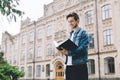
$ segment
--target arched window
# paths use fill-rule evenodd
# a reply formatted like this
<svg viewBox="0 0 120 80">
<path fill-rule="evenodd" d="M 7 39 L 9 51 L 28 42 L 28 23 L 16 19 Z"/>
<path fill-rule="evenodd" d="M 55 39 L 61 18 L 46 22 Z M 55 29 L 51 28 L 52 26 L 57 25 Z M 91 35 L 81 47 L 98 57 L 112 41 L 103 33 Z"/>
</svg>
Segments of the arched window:
<svg viewBox="0 0 120 80">
<path fill-rule="evenodd" d="M 106 4 L 108 5 L 104 5 L 102 8 L 102 18 L 103 20 L 107 19 L 112 18 L 112 8 L 110 4 Z"/>
<path fill-rule="evenodd" d="M 106 31 L 105 29 L 103 33 L 104 37 L 104 46 L 106 46 L 114 44 L 114 38 L 113 33 L 111 29 L 107 29 Z"/>
<path fill-rule="evenodd" d="M 85 24 L 88 25 L 93 23 L 93 11 L 91 9 L 89 12 L 88 10 L 85 14 Z"/>
<path fill-rule="evenodd" d="M 111 73 L 115 73 L 115 69 L 114 58 L 112 57 L 107 57 L 105 58 L 104 59 L 104 68 L 105 74 Z"/>
</svg>

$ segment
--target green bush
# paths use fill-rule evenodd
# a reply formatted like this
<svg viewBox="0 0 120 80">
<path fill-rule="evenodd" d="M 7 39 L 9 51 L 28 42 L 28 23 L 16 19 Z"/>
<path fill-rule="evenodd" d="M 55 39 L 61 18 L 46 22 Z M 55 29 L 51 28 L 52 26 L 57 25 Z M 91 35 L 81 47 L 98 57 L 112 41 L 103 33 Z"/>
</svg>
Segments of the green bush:
<svg viewBox="0 0 120 80">
<path fill-rule="evenodd" d="M 0 62 L 1 62 L 0 65 L 0 80 L 19 80 L 17 79 L 24 76 L 24 72 L 23 71 L 19 71 L 19 69 L 17 67 L 13 66 L 11 66 L 11 65 L 7 63 L 8 62 L 2 59 L 1 58 L 4 56 L 2 54 L 2 57 L 0 57 L 0 59 L 1 60 L 3 60 L 3 61 L 0 61 Z M 0 54 L 2 53 L 4 52 L 0 52 Z"/>
</svg>

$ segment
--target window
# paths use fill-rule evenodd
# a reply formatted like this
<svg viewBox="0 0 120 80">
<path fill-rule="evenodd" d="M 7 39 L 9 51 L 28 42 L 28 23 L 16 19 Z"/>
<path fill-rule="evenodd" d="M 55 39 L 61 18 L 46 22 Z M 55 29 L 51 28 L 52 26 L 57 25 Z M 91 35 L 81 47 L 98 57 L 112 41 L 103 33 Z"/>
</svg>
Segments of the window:
<svg viewBox="0 0 120 80">
<path fill-rule="evenodd" d="M 21 54 L 21 60 L 23 60 L 24 62 L 25 58 L 25 51 L 23 50 Z"/>
<path fill-rule="evenodd" d="M 6 51 L 5 48 L 6 50 L 5 46 L 2 45 L 1 47 L 3 52 L 4 51 L 5 52 Z"/>
<path fill-rule="evenodd" d="M 112 30 L 110 29 L 106 30 L 104 32 L 104 43 L 105 47 L 106 45 L 110 45 L 113 44 L 113 37 Z"/>
<path fill-rule="evenodd" d="M 18 41 L 16 41 L 15 44 L 15 50 L 18 49 Z"/>
<path fill-rule="evenodd" d="M 10 51 L 10 47 L 8 43 L 7 48 L 7 52 L 9 52 Z"/>
<path fill-rule="evenodd" d="M 47 30 L 47 36 L 51 36 L 52 34 L 52 26 L 50 25 L 48 25 Z"/>
<path fill-rule="evenodd" d="M 31 47 L 29 50 L 29 59 L 32 59 L 33 57 L 33 49 Z"/>
<path fill-rule="evenodd" d="M 16 63 L 15 56 L 11 59 L 13 59 L 13 64 L 15 64 Z"/>
<path fill-rule="evenodd" d="M 7 59 L 8 63 L 10 63 L 9 60 L 10 62 L 10 58 Z"/>
<path fill-rule="evenodd" d="M 30 32 L 30 41 L 34 41 L 34 32 Z"/>
<path fill-rule="evenodd" d="M 47 64 L 46 67 L 46 76 L 50 76 L 50 64 Z"/>
<path fill-rule="evenodd" d="M 28 77 L 32 77 L 32 66 L 28 66 Z"/>
<path fill-rule="evenodd" d="M 111 73 L 115 73 L 115 69 L 114 58 L 112 57 L 108 57 L 104 59 L 104 68 L 105 74 Z"/>
<path fill-rule="evenodd" d="M 9 48 L 11 52 L 12 50 L 12 45 L 10 43 L 10 48 Z"/>
<path fill-rule="evenodd" d="M 89 37 L 89 48 L 94 48 L 94 34 L 90 34 Z"/>
<path fill-rule="evenodd" d="M 38 52 L 37 57 L 41 57 L 42 55 L 42 47 L 40 45 L 38 48 Z"/>
<path fill-rule="evenodd" d="M 38 39 L 42 39 L 43 36 L 42 31 L 43 30 L 39 30 L 38 33 Z"/>
<path fill-rule="evenodd" d="M 51 55 L 52 53 L 52 44 L 48 44 L 47 47 L 47 55 Z"/>
<path fill-rule="evenodd" d="M 112 18 L 112 9 L 110 4 L 106 5 L 105 4 L 102 8 L 102 18 L 103 20 L 107 19 Z"/>
<path fill-rule="evenodd" d="M 41 76 L 41 65 L 37 65 L 36 68 L 36 76 L 39 77 Z"/>
<path fill-rule="evenodd" d="M 13 53 L 14 49 L 14 45 L 11 45 L 11 50 Z"/>
<path fill-rule="evenodd" d="M 25 72 L 24 71 L 24 67 L 21 67 L 21 71 Z"/>
<path fill-rule="evenodd" d="M 17 58 L 16 54 L 13 58 L 13 64 L 16 64 L 17 62 Z"/>
<path fill-rule="evenodd" d="M 12 57 L 10 57 L 9 62 L 11 65 L 12 63 Z"/>
<path fill-rule="evenodd" d="M 86 25 L 94 23 L 93 22 L 93 11 L 91 10 L 85 13 L 85 23 Z"/>
<path fill-rule="evenodd" d="M 22 37 L 22 42 L 23 44 L 26 43 L 26 36 L 24 34 Z"/>
<path fill-rule="evenodd" d="M 42 65 L 42 72 L 44 72 L 44 65 Z"/>
<path fill-rule="evenodd" d="M 93 59 L 89 59 L 91 60 L 88 60 L 88 73 L 91 74 L 95 74 L 95 61 Z"/>
</svg>

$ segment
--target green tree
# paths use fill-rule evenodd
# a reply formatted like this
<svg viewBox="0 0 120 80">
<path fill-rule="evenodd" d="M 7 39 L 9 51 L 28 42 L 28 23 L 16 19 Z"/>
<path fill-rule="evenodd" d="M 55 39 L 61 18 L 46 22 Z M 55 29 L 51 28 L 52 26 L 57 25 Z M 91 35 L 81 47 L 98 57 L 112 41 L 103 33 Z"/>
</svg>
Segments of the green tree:
<svg viewBox="0 0 120 80">
<path fill-rule="evenodd" d="M 1 52 L 0 53 L 0 80 L 19 80 L 17 79 L 24 76 L 24 72 L 23 71 L 19 71 L 17 67 L 11 66 L 11 65 L 7 63 L 8 62 L 3 59 L 3 54 L 5 53 Z"/>
<path fill-rule="evenodd" d="M 16 15 L 21 16 L 22 16 L 23 12 L 17 9 L 16 10 L 16 6 L 20 5 L 19 4 L 19 0 L 0 0 L 0 11 L 3 16 L 7 16 L 9 20 L 13 19 L 13 17 L 16 22 Z"/>
</svg>

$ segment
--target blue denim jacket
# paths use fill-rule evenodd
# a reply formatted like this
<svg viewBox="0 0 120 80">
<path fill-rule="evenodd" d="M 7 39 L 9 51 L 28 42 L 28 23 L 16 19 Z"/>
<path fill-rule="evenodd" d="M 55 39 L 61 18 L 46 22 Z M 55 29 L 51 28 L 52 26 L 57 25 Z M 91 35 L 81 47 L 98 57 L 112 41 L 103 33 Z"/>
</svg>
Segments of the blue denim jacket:
<svg viewBox="0 0 120 80">
<path fill-rule="evenodd" d="M 70 50 L 68 51 L 68 55 L 66 56 L 66 60 L 65 65 L 67 62 L 67 60 L 68 56 L 72 56 L 72 64 L 75 65 L 83 64 L 87 62 L 88 60 L 88 49 L 89 39 L 88 35 L 86 31 L 80 28 L 74 33 L 73 41 L 78 47 L 78 48 L 74 50 Z M 70 36 L 71 38 L 72 33 L 71 31 Z"/>
</svg>

